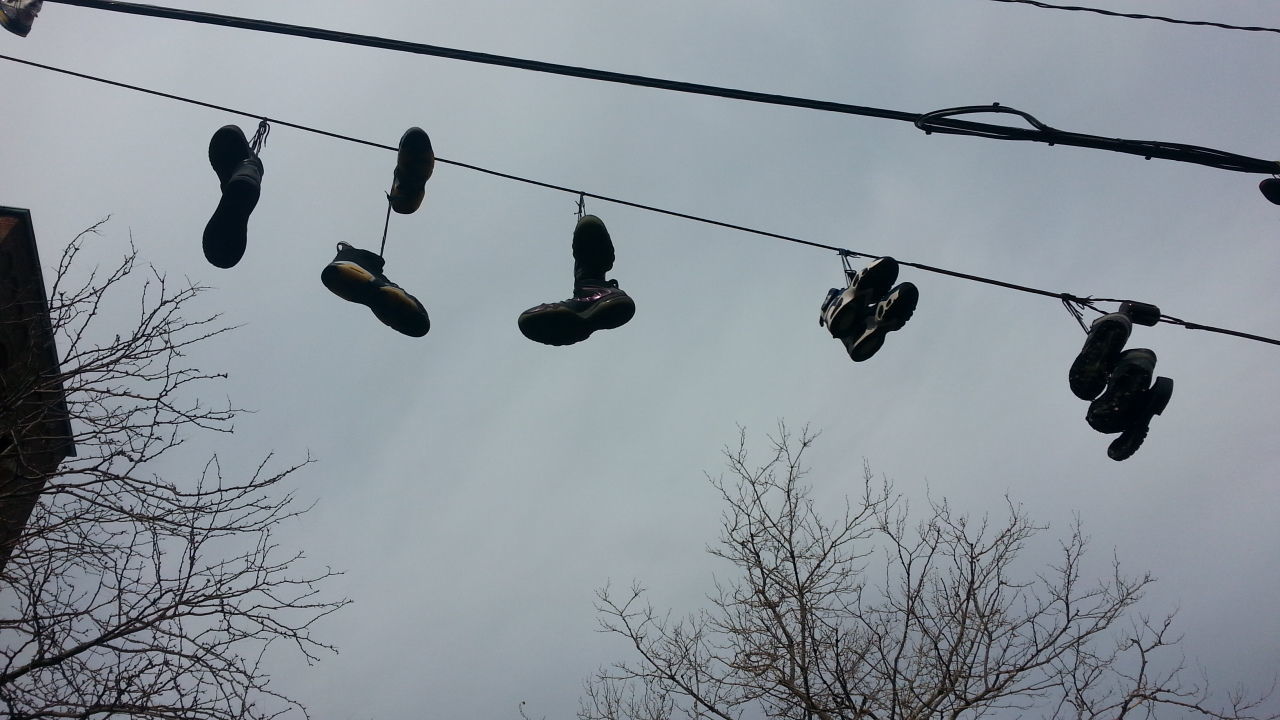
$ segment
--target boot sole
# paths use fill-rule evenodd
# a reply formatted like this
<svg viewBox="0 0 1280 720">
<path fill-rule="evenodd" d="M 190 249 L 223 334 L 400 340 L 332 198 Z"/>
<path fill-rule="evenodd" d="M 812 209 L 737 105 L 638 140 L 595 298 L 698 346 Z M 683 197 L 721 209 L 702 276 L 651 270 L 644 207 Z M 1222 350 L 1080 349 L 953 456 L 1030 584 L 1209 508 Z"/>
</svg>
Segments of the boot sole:
<svg viewBox="0 0 1280 720">
<path fill-rule="evenodd" d="M 1142 446 L 1149 430 L 1150 423 L 1154 416 L 1162 414 L 1167 407 L 1172 395 L 1174 384 L 1172 379 L 1163 376 L 1157 377 L 1149 392 L 1148 405 L 1131 426 L 1123 431 L 1121 435 L 1108 446 L 1108 457 L 1116 461 L 1122 461 L 1132 456 Z"/>
<path fill-rule="evenodd" d="M 414 337 L 421 337 L 427 334 L 430 328 L 429 318 L 416 300 L 402 289 L 391 285 L 378 286 L 374 275 L 355 263 L 341 261 L 329 264 L 322 270 L 321 279 L 326 288 L 342 299 L 368 307 L 382 323 L 406 335 Z"/>
<path fill-rule="evenodd" d="M 1100 433 L 1108 434 L 1123 432 L 1128 424 L 1126 420 L 1130 419 L 1143 411 L 1124 413 L 1124 409 L 1131 406 L 1142 394 L 1151 391 L 1154 360 L 1151 369 L 1137 363 L 1120 363 L 1111 374 L 1106 392 L 1092 402 L 1086 416 L 1087 423 Z M 1094 412 L 1095 406 L 1108 407 L 1113 411 L 1096 416 Z"/>
<path fill-rule="evenodd" d="M 522 314 L 518 321 L 521 332 L 529 339 L 540 343 L 555 346 L 571 345 L 585 340 L 597 330 L 616 329 L 631 320 L 635 312 L 634 302 L 628 297 L 620 297 L 600 303 L 579 314 L 561 305 L 534 313 Z"/>
<path fill-rule="evenodd" d="M 237 182 L 233 180 L 224 188 L 219 203 L 205 229 L 203 237 L 203 248 L 206 259 L 212 264 L 223 269 L 235 266 L 243 257 L 247 244 L 247 222 L 260 197 L 260 186 L 253 182 Z"/>
<path fill-rule="evenodd" d="M 1129 336 L 1129 331 L 1125 323 L 1117 318 L 1093 327 L 1082 349 L 1072 364 L 1069 371 L 1069 384 L 1073 393 L 1082 400 L 1093 401 L 1106 387 L 1110 364 L 1114 363 Z"/>
</svg>

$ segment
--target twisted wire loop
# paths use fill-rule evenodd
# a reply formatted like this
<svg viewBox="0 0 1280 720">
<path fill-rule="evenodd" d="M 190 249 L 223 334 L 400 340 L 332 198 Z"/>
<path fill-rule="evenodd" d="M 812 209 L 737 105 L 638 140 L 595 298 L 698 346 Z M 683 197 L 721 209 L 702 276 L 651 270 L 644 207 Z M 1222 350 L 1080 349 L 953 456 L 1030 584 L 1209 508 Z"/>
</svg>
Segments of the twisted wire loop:
<svg viewBox="0 0 1280 720">
<path fill-rule="evenodd" d="M 928 134 L 939 133 L 1004 140 L 1040 142 L 1052 146 L 1057 144 L 1096 149 L 1141 156 L 1147 159 L 1157 158 L 1184 162 L 1238 172 L 1274 174 L 1280 171 L 1280 162 L 1256 158 L 1206 147 L 1172 142 L 1122 139 L 1061 130 L 1045 124 L 1027 112 L 994 103 L 990 105 L 961 106 L 928 112 L 915 117 L 914 126 Z M 984 113 L 1009 114 L 1021 117 L 1032 127 L 1027 128 L 961 121 L 956 117 Z"/>
<path fill-rule="evenodd" d="M 1057 130 L 1043 123 L 1029 113 L 1005 106 L 997 102 L 988 105 L 963 106 L 932 111 L 920 115 L 914 122 L 915 126 L 927 134 L 935 132 L 946 134 L 954 134 L 1007 139 L 998 126 L 985 125 L 980 129 L 957 127 L 937 122 L 944 119 L 963 115 L 983 113 L 1012 114 L 1024 118 L 1034 129 L 1044 133 L 1057 133 Z M 1017 128 L 1008 128 L 1009 131 Z"/>
</svg>

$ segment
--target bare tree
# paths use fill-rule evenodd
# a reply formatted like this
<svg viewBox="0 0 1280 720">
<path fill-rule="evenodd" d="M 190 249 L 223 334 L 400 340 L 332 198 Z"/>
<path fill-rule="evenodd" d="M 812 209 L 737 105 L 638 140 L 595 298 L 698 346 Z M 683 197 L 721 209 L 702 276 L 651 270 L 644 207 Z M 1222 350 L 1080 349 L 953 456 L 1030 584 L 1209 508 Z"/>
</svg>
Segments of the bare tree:
<svg viewBox="0 0 1280 720">
<path fill-rule="evenodd" d="M 607 587 L 597 593 L 602 630 L 624 637 L 634 649 L 634 660 L 603 668 L 587 682 L 579 713 L 581 720 L 667 720 L 671 718 L 784 718 L 798 720 L 898 720 L 1036 716 L 1046 718 L 1277 718 L 1264 707 L 1271 693 L 1215 695 L 1204 679 L 1190 676 L 1171 630 L 1172 615 L 1153 620 L 1136 608 L 1152 577 L 1124 575 L 1114 560 L 1102 579 L 1087 580 L 1083 562 L 1087 543 L 1077 523 L 1049 566 L 1025 573 L 1016 559 L 1042 530 L 1011 502 L 1001 521 L 957 515 L 944 501 L 931 501 L 921 522 L 910 522 L 908 504 L 865 466 L 861 494 L 831 521 L 821 516 L 804 479 L 803 455 L 815 438 L 807 430 L 796 438 L 782 426 L 766 462 L 756 467 L 749 461 L 745 433 L 736 448 L 725 450 L 730 478 L 711 478 L 726 505 L 719 542 L 709 552 L 733 565 L 737 582 L 717 586 L 708 609 L 679 620 L 652 608 L 638 584 L 621 594 Z"/>
<path fill-rule="evenodd" d="M 275 647 L 311 662 L 334 649 L 311 636 L 313 625 L 348 602 L 322 597 L 321 586 L 332 570 L 304 570 L 301 553 L 283 550 L 273 538 L 273 530 L 306 511 L 283 486 L 307 461 L 281 466 L 268 457 L 244 478 L 225 479 L 217 457 L 199 461 L 188 471 L 174 471 L 173 452 L 191 437 L 230 432 L 237 408 L 202 403 L 198 391 L 221 376 L 189 367 L 188 352 L 226 332 L 215 317 L 186 318 L 203 287 L 174 283 L 139 260 L 133 245 L 117 265 L 81 271 L 87 241 L 96 235 L 97 225 L 81 234 L 63 251 L 48 295 L 50 326 L 61 350 L 59 373 L 35 375 L 4 387 L 0 418 L 4 462 L 21 477 L 37 481 L 38 500 L 0 576 L 0 715 L 17 719 L 127 716 L 219 720 L 271 718 L 292 711 L 307 715 L 302 705 L 273 690 L 263 667 Z M 38 436 L 56 403 L 30 401 L 61 394 L 76 453 L 49 472 L 39 472 L 23 448 L 39 447 Z M 8 354 L 35 356 L 49 349 L 34 340 Z M 33 487 L 10 483 L 11 493 L 22 493 Z"/>
</svg>

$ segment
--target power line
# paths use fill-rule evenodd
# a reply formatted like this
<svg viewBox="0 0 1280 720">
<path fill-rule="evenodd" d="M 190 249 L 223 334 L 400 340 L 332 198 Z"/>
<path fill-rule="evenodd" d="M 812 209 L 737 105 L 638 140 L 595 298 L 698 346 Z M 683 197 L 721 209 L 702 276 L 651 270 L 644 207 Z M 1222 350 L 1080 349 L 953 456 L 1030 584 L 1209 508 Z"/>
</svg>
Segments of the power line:
<svg viewBox="0 0 1280 720">
<path fill-rule="evenodd" d="M 997 2 L 1025 4 L 1044 9 L 1087 12 L 1108 16 L 1130 19 L 1155 20 L 1169 23 L 1196 26 L 1205 26 L 1231 30 L 1280 33 L 1280 29 L 1276 28 L 1255 26 L 1240 26 L 1209 21 L 1191 21 L 1162 16 L 1133 13 L 1125 13 L 1090 7 L 1058 5 L 1051 4 L 1034 0 L 991 0 Z"/>
<path fill-rule="evenodd" d="M 936 111 L 922 114 L 649 77 L 539 61 L 288 24 L 111 0 L 48 0 L 52 2 L 101 10 L 301 37 L 587 79 L 752 102 L 910 122 L 926 132 L 968 135 L 993 139 L 1039 142 L 1051 145 L 1067 145 L 1203 165 L 1228 170 L 1272 175 L 1280 172 L 1280 162 L 1255 158 L 1199 146 L 1158 141 L 1130 140 L 1057 130 L 1037 121 L 1029 129 L 955 119 L 955 115 L 979 112 L 976 106 Z M 1029 119 L 1029 114 L 1017 112 Z"/>
<path fill-rule="evenodd" d="M 843 256 L 875 258 L 880 256 L 745 226 L 707 218 L 519 176 L 437 156 L 435 161 L 505 179 L 677 218 L 806 246 L 835 252 Z M 0 59 L 172 100 L 251 118 L 336 139 L 396 152 L 397 147 L 327 131 L 292 122 L 266 117 L 258 114 L 52 66 L 0 54 Z M 928 272 L 1050 298 L 1063 302 L 1070 310 L 1073 306 L 1084 307 L 1102 313 L 1095 304 L 1125 302 L 1116 298 L 1096 298 L 1046 290 L 915 262 L 898 260 L 899 264 Z M 1195 323 L 1162 314 L 1159 322 L 1178 325 L 1185 328 L 1223 334 L 1280 346 L 1280 340 L 1243 332 Z"/>
</svg>

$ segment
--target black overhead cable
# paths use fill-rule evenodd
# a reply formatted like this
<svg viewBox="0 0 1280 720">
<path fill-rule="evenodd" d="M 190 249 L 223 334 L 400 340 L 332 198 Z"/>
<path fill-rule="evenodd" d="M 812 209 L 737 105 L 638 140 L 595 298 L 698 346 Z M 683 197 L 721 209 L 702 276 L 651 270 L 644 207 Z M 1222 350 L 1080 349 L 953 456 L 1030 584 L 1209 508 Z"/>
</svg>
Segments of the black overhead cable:
<svg viewBox="0 0 1280 720">
<path fill-rule="evenodd" d="M 978 112 L 971 108 L 944 110 L 921 114 L 648 77 L 497 55 L 288 24 L 111 0 L 46 0 L 51 2 L 116 12 L 295 36 L 555 74 L 716 97 L 910 122 L 926 132 L 971 135 L 995 139 L 1039 142 L 1051 145 L 1068 145 L 1197 164 L 1228 170 L 1272 175 L 1280 172 L 1280 162 L 1255 158 L 1199 146 L 1157 141 L 1130 140 L 1057 130 L 1037 121 L 1028 129 L 954 119 L 955 111 Z"/>
<path fill-rule="evenodd" d="M 1231 30 L 1280 33 L 1280 29 L 1268 27 L 1250 26 L 1240 26 L 1209 21 L 1193 21 L 1178 19 L 1162 16 L 1132 13 L 1126 13 L 1091 7 L 1056 5 L 1034 0 L 991 0 L 997 2 L 1025 4 L 1044 9 L 1087 12 L 1108 16 L 1131 19 L 1154 20 L 1169 23 L 1196 26 L 1205 26 Z"/>
<path fill-rule="evenodd" d="M 880 256 L 801 239 L 794 237 L 656 207 L 505 173 L 437 156 L 435 161 L 510 180 L 577 195 L 580 209 L 584 197 L 669 216 L 807 246 L 836 252 L 843 257 L 875 258 Z M 332 138 L 396 152 L 396 147 L 314 128 L 282 120 L 266 118 L 258 114 L 205 102 L 0 54 L 1 59 L 181 102 L 257 119 L 264 123 L 272 123 Z M 1079 308 L 1085 307 L 1101 313 L 1094 303 L 1124 301 L 1111 298 L 1097 298 L 1050 291 L 913 262 L 898 260 L 899 264 L 924 271 L 1060 300 L 1079 319 Z M 1190 322 L 1163 314 L 1158 321 L 1191 329 L 1224 334 L 1280 346 L 1280 340 L 1243 332 Z"/>
</svg>

